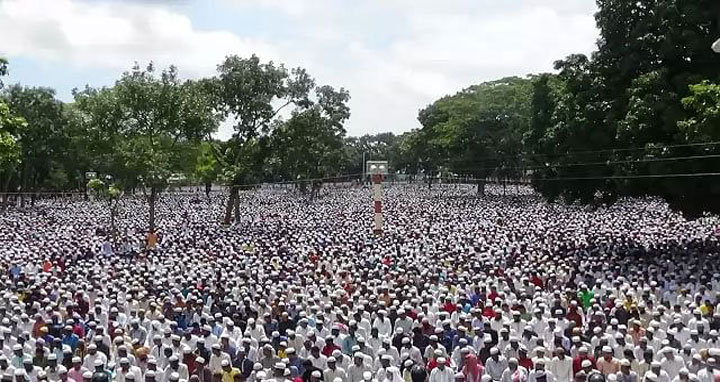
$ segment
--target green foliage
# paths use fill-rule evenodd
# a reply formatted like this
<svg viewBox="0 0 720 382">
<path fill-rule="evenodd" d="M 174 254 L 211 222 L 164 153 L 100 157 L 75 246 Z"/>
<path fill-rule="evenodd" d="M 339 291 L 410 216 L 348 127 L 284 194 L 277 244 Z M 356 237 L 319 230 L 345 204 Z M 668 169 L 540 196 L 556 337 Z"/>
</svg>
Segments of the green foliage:
<svg viewBox="0 0 720 382">
<path fill-rule="evenodd" d="M 678 124 L 685 140 L 692 143 L 714 141 L 720 141 L 720 84 L 705 81 L 690 86 L 690 95 L 682 100 L 684 107 L 691 113 L 691 117 L 678 122 Z"/>
<path fill-rule="evenodd" d="M 495 176 L 503 178 L 519 176 L 518 165 L 518 156 L 522 150 L 522 137 L 526 130 L 530 119 L 530 103 L 532 95 L 532 80 L 515 77 L 511 77 L 470 87 L 455 95 L 442 98 L 420 112 L 418 118 L 423 127 L 418 133 L 417 138 L 413 143 L 423 170 L 431 175 L 442 167 L 453 173 L 480 178 Z"/>
<path fill-rule="evenodd" d="M 98 196 L 110 200 L 114 200 L 120 197 L 122 193 L 120 186 L 114 183 L 108 184 L 100 179 L 94 178 L 89 180 L 87 184 L 87 188 L 92 191 Z"/>
<path fill-rule="evenodd" d="M 21 150 L 19 145 L 14 137 L 6 131 L 0 131 L 0 171 L 12 168 L 16 166 L 20 163 L 21 154 Z"/>
<path fill-rule="evenodd" d="M 88 189 L 90 189 L 98 193 L 103 192 L 101 191 L 105 189 L 105 183 L 101 180 L 97 178 L 93 178 L 88 181 L 87 185 Z"/>
<path fill-rule="evenodd" d="M 683 117 L 682 106 L 678 101 L 678 95 L 668 81 L 668 70 L 661 69 L 644 74 L 633 80 L 628 91 L 630 95 L 627 112 L 623 120 L 618 123 L 618 139 L 632 146 L 641 145 L 647 142 L 669 142 L 677 141 L 677 120 Z"/>
<path fill-rule="evenodd" d="M 365 161 L 372 160 L 388 160 L 390 168 L 399 170 L 404 168 L 405 163 L 401 163 L 399 156 L 398 157 L 399 149 L 400 137 L 388 132 L 371 135 L 364 135 L 360 137 L 348 137 L 344 139 L 344 158 L 345 162 L 342 167 L 343 174 L 362 174 L 364 165 L 363 160 L 363 153 Z"/>
<path fill-rule="evenodd" d="M 0 100 L 0 174 L 8 177 L 21 162 L 22 156 L 22 149 L 16 135 L 26 126 L 26 122 L 22 118 L 11 116 L 9 108 L 7 104 Z"/>
<path fill-rule="evenodd" d="M 343 124 L 350 114 L 346 104 L 350 97 L 347 91 L 343 89 L 337 91 L 328 85 L 316 89 L 317 103 L 305 109 L 293 112 L 289 120 L 278 125 L 272 133 L 272 150 L 275 160 L 274 165 L 276 169 L 274 173 L 288 180 L 300 178 L 304 179 L 325 177 L 337 174 L 340 168 L 344 154 L 344 140 L 345 132 Z"/>
<path fill-rule="evenodd" d="M 0 77 L 6 76 L 8 73 L 8 62 L 6 58 L 0 57 Z M 0 89 L 2 89 L 4 85 L 1 79 L 0 81 Z"/>
<path fill-rule="evenodd" d="M 207 86 L 212 88 L 220 109 L 224 111 L 225 115 L 234 119 L 234 133 L 230 140 L 220 149 L 214 149 L 215 157 L 221 169 L 222 177 L 227 183 L 236 185 L 259 181 L 269 175 L 268 163 L 270 159 L 270 140 L 268 136 L 272 129 L 280 123 L 277 117 L 282 110 L 293 105 L 298 108 L 307 108 L 312 104 L 308 95 L 315 85 L 314 81 L 304 69 L 296 68 L 288 72 L 282 65 L 278 66 L 271 62 L 262 64 L 259 58 L 254 55 L 247 59 L 236 56 L 230 56 L 218 67 L 219 77 L 207 82 Z"/>
<path fill-rule="evenodd" d="M 68 162 L 66 154 L 69 142 L 64 115 L 64 105 L 56 99 L 54 90 L 47 88 L 27 88 L 17 85 L 12 85 L 3 90 L 3 96 L 13 116 L 22 118 L 26 123 L 22 124 L 13 123 L 10 132 L 16 139 L 21 148 L 21 164 L 18 169 L 19 173 L 19 185 L 22 191 L 30 191 L 42 188 L 67 187 L 67 181 L 62 184 L 54 184 L 46 182 L 52 175 L 55 180 L 67 179 L 67 174 L 59 175 L 58 171 L 63 171 L 64 164 Z"/>
<path fill-rule="evenodd" d="M 580 55 L 573 55 L 557 63 L 558 74 L 542 76 L 536 81 L 531 124 L 525 136 L 525 149 L 533 157 L 535 187 L 551 199 L 561 195 L 567 200 L 592 201 L 598 194 L 610 201 L 620 195 L 662 195 L 675 206 L 694 214 L 700 208 L 716 208 L 711 205 L 717 194 L 715 178 L 646 178 L 642 176 L 715 171 L 716 159 L 701 157 L 714 151 L 711 146 L 663 148 L 693 142 L 715 141 L 711 134 L 704 134 L 702 126 L 713 126 L 712 117 L 705 125 L 692 122 L 703 120 L 700 109 L 691 106 L 693 101 L 680 101 L 689 94 L 689 85 L 706 80 L 716 81 L 720 76 L 717 57 L 709 48 L 716 36 L 720 3 L 708 0 L 691 1 L 685 0 L 638 1 L 600 0 L 596 20 L 601 33 L 597 51 L 590 58 Z M 666 160 L 683 156 L 695 156 L 694 160 Z M 609 179 L 614 176 L 638 176 L 637 178 Z"/>
<path fill-rule="evenodd" d="M 429 163 L 429 158 L 425 157 L 429 150 L 426 150 L 427 142 L 423 139 L 421 130 L 415 129 L 397 137 L 397 142 L 394 148 L 390 166 L 395 169 L 407 174 L 417 174 L 421 172 L 427 172 L 428 168 L 423 166 Z"/>
<path fill-rule="evenodd" d="M 212 182 L 217 180 L 219 175 L 220 170 L 219 163 L 216 158 L 212 145 L 218 144 L 215 142 L 202 142 L 199 146 L 198 153 L 196 157 L 196 161 L 193 175 L 203 183 Z"/>
<path fill-rule="evenodd" d="M 289 73 L 282 65 L 276 66 L 273 62 L 261 63 L 259 58 L 254 55 L 246 59 L 235 56 L 229 56 L 218 68 L 219 76 L 214 86 L 216 95 L 219 99 L 226 116 L 232 116 L 235 120 L 235 139 L 243 140 L 256 137 L 261 133 L 267 133 L 271 123 L 282 109 L 293 103 L 302 104 L 308 102 L 308 94 L 314 86 L 314 82 L 304 70 L 299 68 L 293 70 Z M 277 102 L 283 103 L 278 107 L 273 106 Z"/>
<path fill-rule="evenodd" d="M 112 88 L 95 89 L 89 88 L 75 92 L 76 107 L 84 116 L 77 121 L 88 138 L 80 141 L 98 149 L 91 167 L 111 175 L 125 187 L 144 185 L 150 187 L 149 205 L 150 209 L 149 227 L 154 228 L 154 210 L 157 193 L 165 187 L 173 173 L 187 173 L 193 161 L 187 158 L 188 149 L 217 129 L 220 116 L 216 111 L 215 98 L 204 81 L 180 81 L 175 66 L 158 73 L 152 63 L 143 69 L 136 65 L 129 72 L 125 72 Z"/>
<path fill-rule="evenodd" d="M 125 72 L 112 88 L 95 89 L 89 88 L 75 93 L 76 106 L 86 117 L 82 120 L 88 139 L 86 144 L 95 148 L 93 168 L 112 175 L 125 186 L 140 184 L 161 188 L 165 186 L 172 173 L 188 171 L 184 154 L 188 151 L 182 147 L 199 141 L 216 130 L 219 120 L 211 94 L 204 92 L 201 83 L 192 81 L 179 81 L 176 68 L 172 67 L 158 74 L 151 63 L 144 70 L 136 65 L 130 72 Z"/>
<path fill-rule="evenodd" d="M 111 199 L 115 199 L 119 198 L 122 192 L 120 188 L 117 185 L 113 184 L 109 186 L 107 191 L 108 195 Z"/>
</svg>

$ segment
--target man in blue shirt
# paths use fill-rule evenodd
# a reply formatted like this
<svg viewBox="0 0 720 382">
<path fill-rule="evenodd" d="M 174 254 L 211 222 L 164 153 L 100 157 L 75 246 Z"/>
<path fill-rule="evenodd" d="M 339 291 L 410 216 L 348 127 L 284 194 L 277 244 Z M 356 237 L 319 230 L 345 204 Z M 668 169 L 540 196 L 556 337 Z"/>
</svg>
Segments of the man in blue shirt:
<svg viewBox="0 0 720 382">
<path fill-rule="evenodd" d="M 342 342 L 341 349 L 344 354 L 352 355 L 353 354 L 352 350 L 353 346 L 357 345 L 356 332 L 357 328 L 357 324 L 355 320 L 351 321 L 350 320 L 350 324 L 348 328 L 348 335 L 344 338 Z"/>
<path fill-rule="evenodd" d="M 9 272 L 14 280 L 18 280 L 17 279 L 19 276 L 20 272 L 20 268 L 17 263 L 14 263 L 10 266 L 9 271 Z"/>
<path fill-rule="evenodd" d="M 78 344 L 79 338 L 76 334 L 73 333 L 72 328 L 70 325 L 64 327 L 64 334 L 62 339 L 62 343 L 69 346 L 73 351 L 73 353 L 76 349 Z"/>
</svg>

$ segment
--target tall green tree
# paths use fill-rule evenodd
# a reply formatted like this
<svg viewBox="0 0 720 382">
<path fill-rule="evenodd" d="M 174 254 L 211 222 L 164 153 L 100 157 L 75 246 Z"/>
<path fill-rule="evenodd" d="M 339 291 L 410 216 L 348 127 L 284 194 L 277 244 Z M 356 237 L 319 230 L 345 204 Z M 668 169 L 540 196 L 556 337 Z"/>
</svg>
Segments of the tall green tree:
<svg viewBox="0 0 720 382">
<path fill-rule="evenodd" d="M 590 59 L 584 55 L 572 55 L 555 63 L 555 67 L 559 72 L 557 76 L 541 76 L 536 81 L 534 98 L 532 103 L 530 128 L 525 137 L 526 151 L 529 155 L 528 162 L 533 174 L 533 182 L 536 188 L 551 200 L 561 195 L 568 202 L 579 200 L 587 202 L 591 201 L 598 190 L 611 193 L 613 185 L 600 179 L 583 181 L 566 180 L 581 177 L 593 177 L 600 178 L 612 175 L 612 169 L 602 164 L 608 160 L 608 152 L 596 152 L 614 146 L 615 132 L 604 120 L 608 112 L 608 105 L 604 103 L 598 90 L 602 85 L 597 83 L 597 75 Z M 576 166 L 577 163 L 601 163 L 593 166 Z"/>
<path fill-rule="evenodd" d="M 484 192 L 485 179 L 493 175 L 501 179 L 516 178 L 523 174 L 518 172 L 519 158 L 522 151 L 522 137 L 527 130 L 530 117 L 530 107 L 532 84 L 530 79 L 511 77 L 470 87 L 455 95 L 442 98 L 421 111 L 418 118 L 423 127 L 420 132 L 421 139 L 426 141 L 428 146 L 426 151 L 429 176 L 431 176 L 435 166 L 442 166 L 449 172 L 464 176 L 469 176 L 477 180 L 479 194 Z"/>
<path fill-rule="evenodd" d="M 11 112 L 9 106 L 0 98 L 0 195 L 2 195 L 2 199 L 0 199 L 0 209 L 5 209 L 7 205 L 7 199 L 6 192 L 10 191 L 11 182 L 15 176 L 18 168 L 22 162 L 22 150 L 19 140 L 19 136 L 27 124 L 25 120 L 21 117 L 14 116 Z M 8 61 L 0 56 L 0 90 L 4 87 L 2 77 L 7 75 L 8 71 Z"/>
<path fill-rule="evenodd" d="M 280 174 L 286 179 L 315 179 L 335 175 L 340 170 L 344 154 L 344 144 L 345 130 L 342 124 L 351 116 L 347 103 L 350 97 L 348 92 L 343 89 L 336 90 L 329 86 L 322 86 L 315 90 L 317 101 L 305 108 L 294 112 L 288 121 L 280 124 L 272 133 L 272 150 L 277 159 L 276 165 L 280 170 L 275 172 Z M 311 183 L 313 196 L 317 193 L 321 182 L 315 181 Z"/>
<path fill-rule="evenodd" d="M 199 82 L 178 80 L 176 67 L 171 67 L 158 73 L 153 65 L 149 64 L 145 69 L 135 65 L 130 72 L 125 72 L 112 88 L 100 89 L 87 89 L 76 94 L 76 106 L 88 115 L 88 121 L 92 125 L 89 130 L 104 137 L 98 137 L 97 141 L 112 147 L 108 152 L 113 166 L 105 170 L 126 187 L 141 184 L 149 189 L 148 199 L 149 211 L 148 229 L 155 230 L 156 202 L 160 193 L 168 184 L 168 180 L 173 173 L 183 172 L 182 145 L 188 142 L 198 142 L 216 130 L 219 122 L 213 97 L 206 93 Z"/>
<path fill-rule="evenodd" d="M 720 68 L 716 65 L 717 57 L 709 48 L 716 36 L 720 3 L 709 0 L 643 0 L 632 2 L 616 0 L 598 0 L 597 25 L 601 33 L 597 51 L 590 58 L 580 55 L 572 55 L 556 64 L 559 74 L 550 81 L 538 79 L 530 135 L 526 137 L 526 150 L 534 154 L 535 186 L 550 199 L 560 195 L 569 200 L 590 201 L 600 193 L 605 200 L 612 200 L 619 195 L 661 195 L 672 203 L 694 193 L 685 186 L 694 182 L 662 175 L 687 172 L 695 167 L 702 168 L 706 160 L 697 155 L 696 149 L 673 147 L 687 142 L 677 122 L 690 118 L 695 111 L 682 106 L 681 99 L 689 95 L 689 85 L 708 79 L 714 81 L 720 77 Z M 692 161 L 673 159 L 684 156 L 696 156 Z"/>
<path fill-rule="evenodd" d="M 677 172 L 704 173 L 715 173 L 720 166 L 720 161 L 717 157 L 720 153 L 720 147 L 716 145 L 703 145 L 704 142 L 720 142 L 720 82 L 711 82 L 706 80 L 690 86 L 690 94 L 681 101 L 689 116 L 678 123 L 681 138 L 685 142 L 698 145 L 682 148 L 682 155 L 707 156 L 703 159 L 695 161 L 684 161 L 675 164 Z M 677 207 L 690 212 L 695 215 L 700 214 L 703 210 L 720 211 L 720 199 L 716 196 L 720 195 L 720 182 L 718 177 L 695 177 L 683 179 L 675 179 L 670 185 L 670 189 L 666 190 Z"/>
<path fill-rule="evenodd" d="M 4 101 L 0 100 L 0 194 L 4 195 L 0 203 L 0 208 L 5 209 L 7 200 L 6 193 L 10 191 L 10 186 L 13 179 L 16 175 L 18 169 L 22 163 L 22 148 L 18 138 L 22 131 L 27 125 L 23 118 L 12 115 L 8 106 Z"/>
<path fill-rule="evenodd" d="M 229 56 L 218 67 L 219 76 L 209 83 L 226 117 L 234 119 L 234 133 L 225 146 L 215 147 L 217 159 L 222 169 L 223 178 L 231 186 L 224 219 L 224 224 L 230 224 L 235 209 L 235 220 L 240 220 L 238 198 L 240 185 L 255 183 L 265 175 L 265 165 L 256 166 L 252 164 L 262 164 L 269 155 L 269 132 L 282 111 L 289 107 L 306 107 L 310 104 L 309 95 L 315 85 L 314 81 L 304 69 L 297 68 L 289 71 L 282 65 L 276 65 L 272 62 L 262 63 L 258 57 L 254 55 L 249 58 Z"/>
<path fill-rule="evenodd" d="M 68 186 L 63 180 L 59 184 L 51 181 L 57 177 L 50 176 L 59 171 L 64 171 L 62 167 L 69 142 L 65 129 L 66 125 L 63 103 L 56 99 L 54 90 L 47 88 L 29 88 L 18 85 L 13 85 L 6 88 L 2 93 L 5 101 L 14 115 L 21 117 L 27 122 L 24 128 L 18 131 L 17 138 L 22 150 L 22 161 L 19 171 L 19 187 L 24 192 L 31 192 L 46 189 L 54 190 L 63 189 Z M 59 178 L 67 179 L 66 175 Z"/>
</svg>

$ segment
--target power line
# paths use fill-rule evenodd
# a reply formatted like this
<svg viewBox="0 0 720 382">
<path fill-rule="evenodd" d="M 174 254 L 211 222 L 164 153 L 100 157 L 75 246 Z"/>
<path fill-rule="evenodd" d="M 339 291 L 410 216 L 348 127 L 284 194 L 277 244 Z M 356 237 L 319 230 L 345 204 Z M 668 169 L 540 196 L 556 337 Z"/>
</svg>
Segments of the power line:
<svg viewBox="0 0 720 382">
<path fill-rule="evenodd" d="M 342 179 L 354 177 L 358 177 L 364 175 L 363 173 L 355 173 L 353 174 L 345 174 L 336 176 L 332 176 L 317 178 L 307 178 L 285 181 L 267 182 L 244 184 L 226 185 L 226 187 L 253 187 L 267 185 L 275 185 L 292 184 L 308 182 L 328 180 L 338 179 Z"/>
<path fill-rule="evenodd" d="M 630 175 L 606 176 L 576 177 L 565 177 L 543 178 L 537 178 L 531 180 L 533 181 L 566 181 L 589 180 L 636 179 L 665 178 L 679 178 L 702 177 L 707 177 L 720 176 L 720 172 L 712 172 L 708 173 L 684 173 L 662 174 Z M 441 177 L 440 179 L 458 180 L 460 179 L 468 181 L 483 181 L 490 182 L 490 180 L 482 178 L 449 177 Z"/>
<path fill-rule="evenodd" d="M 635 179 L 665 178 L 677 178 L 700 177 L 707 177 L 720 176 L 720 172 L 712 172 L 710 173 L 686 173 L 664 174 L 633 175 L 606 176 L 590 177 L 570 177 L 548 178 L 540 178 L 534 180 L 541 181 L 561 181 L 565 180 L 569 181 L 586 180 L 592 180 Z"/>
<path fill-rule="evenodd" d="M 694 143 L 684 144 L 668 145 L 658 146 L 627 148 L 606 149 L 600 150 L 579 151 L 557 154 L 559 155 L 572 154 L 570 155 L 579 154 L 590 154 L 594 153 L 615 152 L 639 151 L 642 150 L 651 150 L 671 148 L 694 147 L 703 146 L 720 145 L 720 141 L 713 141 L 711 142 Z M 547 156 L 551 156 L 555 154 L 534 154 L 532 155 Z"/>
<path fill-rule="evenodd" d="M 613 161 L 591 162 L 585 162 L 566 164 L 562 164 L 547 166 L 524 166 L 506 167 L 503 169 L 524 169 L 529 170 L 540 169 L 598 165 L 621 164 L 655 162 L 720 158 L 720 154 L 709 154 L 707 155 L 701 155 L 681 157 L 659 158 L 649 158 L 637 160 Z M 653 147 L 646 147 L 624 148 L 568 152 L 559 154 L 530 154 L 510 155 L 491 157 L 486 157 L 494 159 L 504 157 L 539 157 L 581 155 L 581 154 L 627 152 L 632 151 L 665 149 L 670 148 L 693 147 L 720 145 L 720 141 L 684 144 L 668 145 Z M 227 187 L 252 187 L 266 185 L 272 185 L 293 184 L 307 182 L 318 181 L 356 177 L 365 175 L 365 173 L 356 173 L 317 178 L 308 178 L 295 180 L 232 185 L 227 185 Z M 463 169 L 459 171 L 478 170 L 496 170 L 498 167 L 485 167 L 487 168 Z"/>
<path fill-rule="evenodd" d="M 683 144 L 656 146 L 649 146 L 629 148 L 619 148 L 595 150 L 579 151 L 570 151 L 562 153 L 538 154 L 509 154 L 493 156 L 487 156 L 479 158 L 478 160 L 509 158 L 530 158 L 553 157 L 564 157 L 578 155 L 626 152 L 639 151 L 658 150 L 672 148 L 679 148 L 696 147 L 720 145 L 720 141 L 712 141 L 708 142 Z"/>
<path fill-rule="evenodd" d="M 458 169 L 454 172 L 470 171 L 493 170 L 503 169 L 506 170 L 533 170 L 559 168 L 571 167 L 603 165 L 620 164 L 650 163 L 655 162 L 675 161 L 686 160 L 715 159 L 720 158 L 720 154 L 710 154 L 706 155 L 700 155 L 680 157 L 654 158 L 647 158 L 635 160 L 609 161 L 587 162 L 583 162 L 563 164 L 557 164 L 542 166 L 524 166 L 502 167 L 492 167 L 476 168 Z"/>
</svg>

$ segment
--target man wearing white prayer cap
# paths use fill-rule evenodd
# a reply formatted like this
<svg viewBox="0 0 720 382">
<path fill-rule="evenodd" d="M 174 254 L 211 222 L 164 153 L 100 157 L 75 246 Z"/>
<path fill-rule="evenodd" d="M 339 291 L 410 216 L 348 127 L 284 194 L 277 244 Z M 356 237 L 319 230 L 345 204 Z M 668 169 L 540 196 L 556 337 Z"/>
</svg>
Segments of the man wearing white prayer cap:
<svg viewBox="0 0 720 382">
<path fill-rule="evenodd" d="M 545 369 L 546 365 L 546 358 L 538 358 L 535 362 L 535 368 L 528 373 L 528 382 L 541 382 L 545 381 L 550 382 L 555 382 L 555 378 L 553 374 Z"/>
<path fill-rule="evenodd" d="M 664 347 L 661 351 L 664 357 L 661 362 L 661 368 L 667 373 L 669 378 L 672 380 L 678 376 L 681 369 L 685 368 L 685 363 L 681 357 L 675 353 L 675 349 L 668 347 Z"/>
<path fill-rule="evenodd" d="M 432 370 L 430 374 L 428 382 L 453 382 L 455 373 L 453 371 L 447 364 L 447 358 L 442 357 L 437 360 L 437 367 Z"/>
<path fill-rule="evenodd" d="M 671 380 L 668 375 L 668 373 L 664 370 L 662 370 L 660 362 L 654 361 L 651 364 L 650 370 L 646 375 L 646 380 L 649 373 L 650 374 L 655 375 L 655 382 L 671 382 Z"/>
<path fill-rule="evenodd" d="M 720 365 L 715 357 L 709 357 L 706 361 L 706 367 L 702 369 L 697 372 L 697 377 L 700 382 L 715 382 L 715 378 L 716 370 Z"/>
<path fill-rule="evenodd" d="M 363 376 L 365 372 L 370 372 L 372 378 L 372 371 L 369 365 L 366 365 L 365 360 L 365 356 L 360 352 L 355 352 L 353 356 L 353 363 L 348 367 L 347 374 L 347 378 L 348 382 L 360 382 L 363 380 Z"/>
<path fill-rule="evenodd" d="M 510 358 L 507 362 L 507 367 L 501 375 L 500 381 L 505 382 L 512 382 L 518 380 L 522 381 L 527 380 L 528 374 L 528 370 L 518 364 L 518 359 L 514 358 Z M 495 381 L 494 377 L 492 381 Z"/>
<path fill-rule="evenodd" d="M 503 375 L 503 373 L 508 366 L 508 362 L 503 356 L 499 354 L 499 350 L 494 347 L 490 349 L 490 358 L 487 359 L 485 367 L 485 372 L 492 377 L 493 381 L 500 381 Z"/>
<path fill-rule="evenodd" d="M 620 366 L 620 370 L 615 375 L 616 380 L 619 382 L 639 382 L 637 373 L 633 370 L 631 370 L 631 363 L 628 359 L 623 359 L 619 361 Z"/>
<path fill-rule="evenodd" d="M 347 373 L 344 369 L 337 367 L 337 361 L 335 357 L 331 356 L 327 358 L 327 368 L 323 372 L 323 378 L 324 382 L 334 382 L 338 378 L 345 382 L 347 377 Z"/>
</svg>

